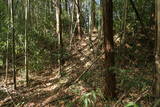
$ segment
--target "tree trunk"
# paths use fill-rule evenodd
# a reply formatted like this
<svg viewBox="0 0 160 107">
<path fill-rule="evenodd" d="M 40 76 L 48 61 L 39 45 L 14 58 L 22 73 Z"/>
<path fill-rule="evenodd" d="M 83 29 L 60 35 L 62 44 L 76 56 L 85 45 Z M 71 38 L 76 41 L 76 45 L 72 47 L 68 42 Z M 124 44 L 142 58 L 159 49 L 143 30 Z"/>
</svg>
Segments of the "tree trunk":
<svg viewBox="0 0 160 107">
<path fill-rule="evenodd" d="M 62 66 L 62 47 L 63 49 L 62 40 L 62 29 L 61 25 L 62 27 L 61 22 L 61 0 L 56 0 L 56 23 L 57 21 L 56 26 L 56 32 L 58 37 L 58 41 L 59 55 L 58 61 L 59 65 L 59 71 L 61 74 Z"/>
<path fill-rule="evenodd" d="M 82 37 L 81 32 L 82 34 L 81 30 L 81 26 L 80 17 L 80 1 L 78 0 L 75 1 L 76 6 L 77 18 L 77 34 L 80 39 Z"/>
<path fill-rule="evenodd" d="M 122 25 L 122 28 L 121 28 L 123 32 L 122 36 L 121 34 L 120 45 L 124 43 L 125 42 L 126 28 L 127 19 L 128 5 L 128 0 L 124 0 L 124 11 L 123 9 L 124 13 Z"/>
<path fill-rule="evenodd" d="M 12 12 L 14 12 L 13 8 L 14 10 L 13 5 L 14 0 L 10 0 L 10 12 L 11 14 L 10 18 L 12 33 L 12 65 L 13 77 L 14 89 L 16 89 L 16 76 L 15 63 L 15 36 L 14 23 L 14 13 Z"/>
<path fill-rule="evenodd" d="M 8 64 L 9 60 L 8 62 L 9 56 L 9 35 L 10 33 L 8 31 L 7 36 L 7 42 L 6 51 L 7 49 L 6 56 L 6 71 L 5 82 L 7 85 L 8 75 L 9 65 Z M 8 14 L 10 18 L 10 1 L 8 0 Z M 8 24 L 8 29 L 9 31 L 10 27 Z"/>
<path fill-rule="evenodd" d="M 114 65 L 114 50 L 113 33 L 113 13 L 112 8 L 113 8 L 112 4 L 112 0 L 103 0 L 103 26 L 104 38 L 104 42 L 105 58 L 105 65 L 106 69 L 105 74 L 105 82 L 106 80 L 104 96 L 107 98 L 115 98 L 116 96 L 116 92 L 115 94 L 116 88 L 116 81 L 115 74 L 112 69 L 112 68 Z"/>
<path fill-rule="evenodd" d="M 91 27 L 92 31 L 93 30 L 96 24 L 96 20 L 95 15 L 96 15 L 95 10 L 95 2 L 96 4 L 95 0 L 91 0 L 91 24 L 92 22 Z"/>
<path fill-rule="evenodd" d="M 156 71 L 154 81 L 154 85 L 153 90 L 154 88 L 153 92 L 155 97 L 160 97 L 160 0 L 156 0 L 155 6 L 156 4 L 155 8 L 156 6 L 156 32 L 157 30 L 156 35 L 156 52 L 155 59 Z"/>
<path fill-rule="evenodd" d="M 28 21 L 27 23 L 28 17 L 28 10 L 29 4 L 29 0 L 26 0 L 25 4 L 26 2 L 25 7 L 25 66 L 26 80 L 26 86 L 30 85 L 29 84 L 29 80 L 28 67 L 28 50 L 27 52 L 28 46 L 28 38 L 27 34 L 28 30 L 27 32 L 28 28 Z"/>
<path fill-rule="evenodd" d="M 74 29 L 75 31 L 73 24 L 74 26 L 74 15 L 75 3 L 72 1 L 71 7 L 70 12 L 71 10 L 70 15 L 71 20 L 70 29 L 70 50 L 72 47 L 72 42 L 74 35 Z M 78 23 L 75 23 L 75 27 L 77 24 Z"/>
</svg>

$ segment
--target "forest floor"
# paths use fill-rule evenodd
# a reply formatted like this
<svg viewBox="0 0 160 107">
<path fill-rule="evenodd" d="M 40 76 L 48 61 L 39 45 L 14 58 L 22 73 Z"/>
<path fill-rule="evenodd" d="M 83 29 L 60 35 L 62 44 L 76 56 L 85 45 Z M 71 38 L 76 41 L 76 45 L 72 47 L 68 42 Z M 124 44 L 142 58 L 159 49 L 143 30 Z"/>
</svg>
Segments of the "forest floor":
<svg viewBox="0 0 160 107">
<path fill-rule="evenodd" d="M 9 107 L 15 106 L 20 107 L 80 107 L 84 107 L 91 104 L 91 107 L 123 107 L 127 104 L 132 102 L 140 105 L 143 107 L 149 107 L 153 105 L 153 101 L 151 96 L 152 74 L 153 63 L 152 54 L 148 48 L 151 45 L 142 44 L 143 37 L 134 39 L 134 43 L 130 42 L 125 44 L 123 48 L 117 48 L 118 52 L 115 52 L 116 58 L 115 57 L 116 64 L 115 71 L 117 75 L 117 92 L 118 98 L 114 100 L 109 99 L 105 100 L 102 93 L 104 89 L 104 73 L 105 69 L 103 64 L 104 62 L 104 54 L 102 45 L 103 43 L 101 37 L 97 34 L 92 34 L 91 43 L 88 36 L 84 37 L 80 40 L 75 41 L 70 51 L 71 55 L 65 62 L 62 68 L 61 76 L 57 65 L 52 65 L 45 70 L 39 71 L 38 73 L 32 72 L 30 75 L 30 83 L 29 87 L 25 87 L 25 81 L 21 77 L 17 77 L 18 83 L 17 90 L 13 90 L 13 85 L 10 73 L 9 81 L 6 86 L 3 81 L 4 75 L 1 75 L 0 86 L 0 106 Z"/>
</svg>

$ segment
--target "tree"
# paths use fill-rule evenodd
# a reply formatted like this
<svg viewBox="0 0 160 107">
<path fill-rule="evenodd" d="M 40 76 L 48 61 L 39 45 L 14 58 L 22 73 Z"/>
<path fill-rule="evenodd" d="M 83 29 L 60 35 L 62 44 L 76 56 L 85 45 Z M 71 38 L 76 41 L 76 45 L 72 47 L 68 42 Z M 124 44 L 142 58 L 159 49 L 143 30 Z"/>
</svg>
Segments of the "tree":
<svg viewBox="0 0 160 107">
<path fill-rule="evenodd" d="M 28 38 L 27 36 L 28 32 L 27 34 L 28 29 L 27 31 L 28 27 L 27 25 L 29 24 L 27 24 L 28 22 L 27 23 L 28 17 L 28 9 L 29 5 L 28 7 L 29 3 L 29 0 L 26 0 L 25 3 L 25 65 L 26 79 L 26 86 L 28 86 L 29 81 L 28 83 L 29 79 L 28 68 L 28 54 L 27 56 L 28 50 L 27 52 L 28 46 Z"/>
<path fill-rule="evenodd" d="M 158 0 L 156 0 L 155 6 L 156 4 L 155 8 L 156 6 L 156 31 L 157 29 L 156 36 L 156 49 L 155 60 L 156 70 L 154 83 L 153 90 L 154 88 L 153 92 L 155 97 L 160 97 L 160 1 Z"/>
<path fill-rule="evenodd" d="M 70 50 L 72 46 L 72 42 L 74 35 L 74 23 L 73 25 L 74 21 L 74 15 L 75 3 L 72 1 L 71 0 L 70 13 L 71 22 L 70 27 Z M 75 26 L 75 28 L 77 24 L 76 22 Z"/>
<path fill-rule="evenodd" d="M 77 29 L 78 37 L 79 37 L 83 36 L 81 35 L 82 31 L 81 33 L 81 27 L 80 14 L 80 1 L 79 0 L 75 0 L 76 7 L 77 19 Z"/>
<path fill-rule="evenodd" d="M 92 22 L 91 27 L 91 29 L 92 31 L 95 26 L 96 24 L 96 18 L 95 17 L 96 13 L 95 8 L 96 10 L 95 6 L 96 4 L 95 0 L 91 0 L 91 22 L 92 20 L 91 24 Z"/>
<path fill-rule="evenodd" d="M 5 81 L 7 85 L 7 83 L 8 75 L 9 65 L 8 66 L 9 62 L 8 59 L 9 61 L 9 31 L 7 34 L 7 38 L 5 39 L 7 39 L 6 43 L 7 41 L 6 50 L 7 50 L 6 53 L 6 74 Z M 10 14 L 10 0 L 8 0 L 8 17 Z M 10 27 L 8 24 L 8 32 Z"/>
<path fill-rule="evenodd" d="M 59 49 L 58 47 L 59 51 L 59 59 L 58 57 L 59 69 L 60 73 L 61 73 L 62 59 L 62 50 L 63 46 L 62 41 L 62 30 L 61 17 L 61 0 L 56 0 L 56 31 L 58 38 L 58 45 Z"/>
<path fill-rule="evenodd" d="M 14 89 L 16 89 L 16 76 L 15 63 L 15 35 L 14 22 L 14 13 L 12 12 L 14 12 L 13 8 L 14 10 L 13 5 L 14 0 L 10 0 L 10 11 L 11 15 L 10 16 L 10 20 L 12 32 L 12 65 L 13 77 Z"/>
<path fill-rule="evenodd" d="M 104 38 L 104 42 L 105 58 L 105 70 L 106 68 L 105 75 L 105 82 L 106 80 L 105 89 L 105 97 L 109 97 L 113 98 L 116 97 L 116 92 L 115 94 L 116 88 L 116 83 L 115 74 L 112 69 L 112 68 L 114 65 L 114 50 L 113 33 L 113 14 L 112 7 L 113 9 L 112 0 L 103 0 L 103 28 Z"/>
</svg>

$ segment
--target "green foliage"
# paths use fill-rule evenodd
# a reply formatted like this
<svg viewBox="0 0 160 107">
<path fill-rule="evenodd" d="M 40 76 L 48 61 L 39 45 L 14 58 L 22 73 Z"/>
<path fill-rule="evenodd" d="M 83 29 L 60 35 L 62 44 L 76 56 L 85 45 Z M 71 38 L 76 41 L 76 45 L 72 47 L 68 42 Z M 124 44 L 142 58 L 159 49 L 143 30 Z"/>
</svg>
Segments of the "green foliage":
<svg viewBox="0 0 160 107">
<path fill-rule="evenodd" d="M 98 100 L 98 97 L 103 98 L 104 98 L 102 93 L 100 89 L 95 90 L 97 91 L 92 90 L 94 91 L 83 93 L 79 100 L 81 103 L 83 107 L 91 107 L 95 105 Z"/>
<path fill-rule="evenodd" d="M 71 53 L 67 50 L 69 45 L 69 40 L 71 36 L 69 30 L 70 32 L 70 26 L 71 24 L 75 25 L 76 19 L 76 15 L 75 15 L 72 23 L 71 16 L 64 9 L 66 0 L 62 0 L 62 19 L 63 43 L 64 47 L 62 49 L 58 49 L 58 38 L 56 32 L 56 22 L 55 9 L 54 4 L 52 0 L 30 0 L 30 3 L 28 15 L 28 25 L 27 29 L 28 45 L 28 53 L 29 71 L 33 71 L 38 72 L 53 64 L 57 66 L 59 57 L 65 61 L 70 57 Z M 128 0 L 128 7 L 126 23 L 126 29 L 124 37 L 125 41 L 122 45 L 123 49 L 117 51 L 116 59 L 115 62 L 122 61 L 126 61 L 125 65 L 129 65 L 127 67 L 121 68 L 123 66 L 120 64 L 110 68 L 110 71 L 116 72 L 117 81 L 119 86 L 123 88 L 124 91 L 127 91 L 131 89 L 145 90 L 152 85 L 152 81 L 149 80 L 149 78 L 145 78 L 143 74 L 147 72 L 140 73 L 140 71 L 136 72 L 129 66 L 144 67 L 150 70 L 152 69 L 153 64 L 149 65 L 145 65 L 148 60 L 149 64 L 151 60 L 154 60 L 154 58 L 146 58 L 146 50 L 152 51 L 154 50 L 149 50 L 146 44 L 146 37 L 149 42 L 149 47 L 153 48 L 154 42 L 152 35 L 148 37 L 141 33 L 142 27 L 137 19 L 135 12 L 130 4 Z M 17 73 L 24 77 L 25 76 L 24 63 L 24 50 L 25 44 L 24 42 L 25 38 L 24 34 L 25 24 L 25 13 L 24 15 L 25 9 L 24 10 L 25 5 L 24 0 L 14 0 L 14 24 L 16 44 L 15 50 L 16 54 L 16 67 Z M 0 0 L 0 67 L 4 65 L 5 63 L 7 40 L 7 34 L 9 37 L 9 71 L 11 67 L 12 47 L 12 32 L 10 24 L 10 13 L 7 6 L 7 0 Z M 152 31 L 154 23 L 154 0 L 133 0 L 139 13 L 141 18 L 144 25 L 147 29 L 146 33 L 150 34 Z M 75 102 L 68 101 L 67 106 L 72 107 L 78 102 L 82 107 L 91 107 L 95 105 L 100 99 L 104 100 L 103 94 L 101 93 L 100 89 L 89 91 L 82 94 L 80 89 L 75 89 L 71 90 L 79 97 Z M 113 16 L 114 24 L 113 22 L 114 30 L 114 34 L 118 34 L 119 38 L 124 33 L 123 29 L 124 17 L 124 4 L 125 0 L 113 0 Z M 87 33 L 89 26 L 89 19 L 90 11 L 89 0 L 80 0 L 81 4 L 80 9 L 82 30 Z M 96 24 L 97 28 L 101 26 L 102 14 L 100 4 L 96 3 Z M 87 72 L 82 76 L 82 80 L 86 83 L 91 80 L 89 78 L 93 76 L 93 72 Z M 139 107 L 139 105 L 133 102 L 130 102 L 124 106 L 127 107 Z M 130 44 L 131 48 L 124 49 L 125 42 Z M 71 4 L 72 0 L 67 0 L 71 12 Z M 159 105 L 160 101 L 158 99 L 155 103 L 155 107 Z M 18 106 L 23 106 L 25 102 L 21 102 L 16 105 Z M 69 72 L 61 72 L 61 75 L 65 75 Z M 22 84 L 26 81 L 24 80 L 17 81 Z M 124 57 L 118 54 L 125 53 Z M 140 43 L 141 47 L 136 45 Z M 1 96 L 4 94 L 0 91 Z M 135 54 L 137 50 L 139 54 Z M 136 38 L 139 40 L 132 40 Z M 130 61 L 134 63 L 130 64 Z M 149 73 L 146 75 L 150 75 Z M 98 41 L 101 42 L 102 40 Z M 101 53 L 100 51 L 97 52 Z M 147 49 L 144 48 L 147 47 Z"/>
<path fill-rule="evenodd" d="M 24 106 L 25 102 L 21 102 L 19 103 L 14 107 L 20 107 Z"/>
<path fill-rule="evenodd" d="M 153 107 L 159 107 L 160 105 L 160 99 L 159 99 L 155 101 Z"/>
<path fill-rule="evenodd" d="M 130 102 L 123 107 L 141 107 L 139 105 L 133 102 Z"/>
<path fill-rule="evenodd" d="M 123 69 L 116 67 L 111 67 L 110 69 L 115 72 L 118 76 L 119 79 L 121 80 L 119 84 L 126 90 L 130 90 L 131 88 L 135 88 L 141 90 L 145 90 L 147 87 L 152 85 L 152 81 L 147 78 L 143 78 L 144 76 L 144 75 L 140 73 L 138 74 L 133 75 L 133 73 L 132 75 L 133 71 L 128 69 Z"/>
<path fill-rule="evenodd" d="M 73 92 L 80 96 L 80 97 L 73 102 L 69 102 L 69 104 L 67 101 L 66 106 L 68 107 L 72 107 L 74 105 L 78 104 L 79 106 L 86 107 L 91 107 L 95 106 L 97 102 L 99 102 L 101 100 L 105 100 L 105 99 L 100 89 L 98 88 L 95 90 L 94 90 L 87 92 L 82 93 L 84 94 L 79 93 L 82 92 L 78 89 L 72 89 Z"/>
<path fill-rule="evenodd" d="M 110 67 L 110 71 L 111 70 L 117 73 L 127 73 L 132 72 L 132 70 L 124 69 L 123 69 L 116 67 Z"/>
<path fill-rule="evenodd" d="M 121 74 L 120 76 L 121 80 L 120 85 L 122 85 L 125 90 L 130 90 L 131 88 L 140 89 L 138 90 L 143 90 L 147 88 L 149 84 L 150 85 L 151 85 L 151 81 L 147 79 L 144 79 L 143 76 L 138 75 L 140 76 L 135 75 L 137 76 L 132 76 L 129 74 L 125 75 L 127 74 Z"/>
<path fill-rule="evenodd" d="M 74 107 L 74 103 L 70 102 L 69 102 L 64 106 L 69 107 Z"/>
<path fill-rule="evenodd" d="M 3 64 L 3 61 L 0 57 L 0 66 L 4 65 Z"/>
</svg>

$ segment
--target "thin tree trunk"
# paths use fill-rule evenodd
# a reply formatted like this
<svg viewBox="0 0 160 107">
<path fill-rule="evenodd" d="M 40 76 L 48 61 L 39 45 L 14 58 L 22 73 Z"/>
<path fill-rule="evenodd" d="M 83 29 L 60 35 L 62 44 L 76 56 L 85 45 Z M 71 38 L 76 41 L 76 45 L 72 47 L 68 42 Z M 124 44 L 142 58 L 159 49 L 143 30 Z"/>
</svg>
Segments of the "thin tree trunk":
<svg viewBox="0 0 160 107">
<path fill-rule="evenodd" d="M 8 62 L 9 52 L 9 48 L 8 50 L 9 46 L 9 32 L 7 35 L 7 43 L 6 50 L 7 48 L 6 57 L 6 73 L 5 82 L 7 85 L 8 73 L 9 67 Z"/>
<path fill-rule="evenodd" d="M 92 15 L 91 16 L 92 12 L 91 14 L 92 10 L 91 5 L 92 0 L 89 0 L 88 4 L 90 5 L 89 10 L 89 19 L 88 17 L 89 21 L 88 19 L 89 25 L 88 27 L 90 28 L 88 28 L 89 30 L 90 35 L 92 30 L 91 31 L 92 28 L 92 17 L 91 19 Z"/>
<path fill-rule="evenodd" d="M 82 34 L 81 30 L 81 26 L 80 15 L 80 1 L 79 0 L 75 0 L 76 7 L 77 17 L 77 29 L 78 37 L 81 38 L 82 37 L 81 32 Z"/>
<path fill-rule="evenodd" d="M 157 30 L 156 35 L 156 52 L 155 59 L 156 71 L 154 81 L 153 93 L 155 97 L 160 97 L 160 1 L 158 0 L 156 0 L 155 6 L 156 4 L 155 8 L 156 6 L 156 32 Z"/>
<path fill-rule="evenodd" d="M 10 0 L 10 4 L 11 8 L 10 6 L 11 15 L 10 19 L 12 32 L 12 65 L 13 77 L 14 89 L 16 89 L 16 76 L 15 63 L 15 36 L 14 23 L 14 15 L 13 11 L 14 13 L 13 8 L 14 10 L 13 6 L 14 2 L 13 4 L 14 0 Z"/>
<path fill-rule="evenodd" d="M 6 56 L 6 73 L 5 82 L 7 85 L 8 75 L 9 65 L 8 64 L 9 50 L 9 31 L 7 34 L 7 42 L 6 51 L 7 49 Z M 10 16 L 10 0 L 8 0 L 8 16 Z M 10 26 L 8 24 L 8 29 L 10 29 Z"/>
<path fill-rule="evenodd" d="M 92 22 L 91 26 L 91 30 L 93 30 L 96 24 L 96 20 L 95 15 L 96 15 L 95 10 L 95 2 L 96 4 L 95 0 L 91 0 L 91 24 Z"/>
<path fill-rule="evenodd" d="M 101 18 L 100 21 L 101 26 L 100 29 L 100 34 L 102 37 L 103 33 L 103 18 Z M 101 13 L 103 10 L 103 4 L 102 0 L 100 0 L 100 1 Z"/>
<path fill-rule="evenodd" d="M 57 20 L 56 26 L 56 30 L 58 38 L 58 42 L 59 52 L 59 56 L 58 60 L 59 66 L 59 71 L 61 74 L 62 70 L 62 47 L 63 49 L 62 40 L 62 29 L 61 25 L 62 27 L 61 22 L 61 0 L 56 0 L 56 22 Z"/>
<path fill-rule="evenodd" d="M 73 2 L 72 2 L 71 15 L 71 36 L 73 33 L 73 29 L 74 17 L 74 12 L 75 6 Z"/>
<path fill-rule="evenodd" d="M 71 25 L 70 36 L 71 34 L 70 41 L 70 50 L 72 47 L 72 43 L 74 35 L 74 30 L 73 26 L 74 22 L 74 13 L 75 5 L 73 1 L 72 0 L 71 13 Z M 75 23 L 76 25 L 78 24 L 76 23 Z"/>
<path fill-rule="evenodd" d="M 113 9 L 112 0 L 103 0 L 103 26 L 104 38 L 104 42 L 105 58 L 105 65 L 106 69 L 105 74 L 105 82 L 106 80 L 104 96 L 107 98 L 112 98 L 116 97 L 116 92 L 115 94 L 116 88 L 116 83 L 115 74 L 112 69 L 112 68 L 114 65 L 114 50 L 113 33 L 113 14 L 112 7 Z"/>
<path fill-rule="evenodd" d="M 28 67 L 28 50 L 27 52 L 28 46 L 28 35 L 27 37 L 28 33 L 27 34 L 28 30 L 28 20 L 27 22 L 28 18 L 28 10 L 29 4 L 29 0 L 26 0 L 25 9 L 25 66 L 26 80 L 26 86 L 30 85 L 29 84 L 29 80 Z"/>
</svg>

